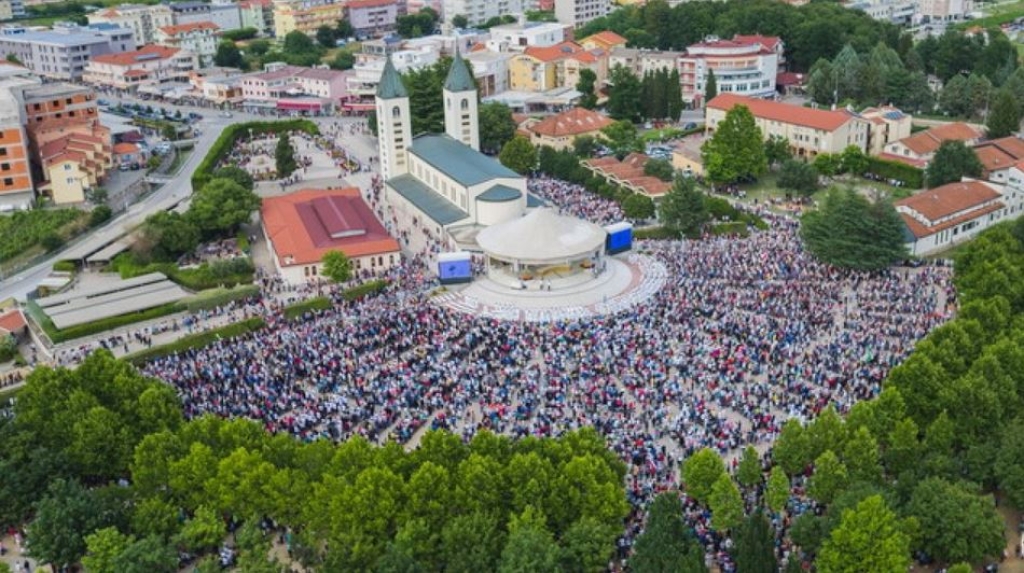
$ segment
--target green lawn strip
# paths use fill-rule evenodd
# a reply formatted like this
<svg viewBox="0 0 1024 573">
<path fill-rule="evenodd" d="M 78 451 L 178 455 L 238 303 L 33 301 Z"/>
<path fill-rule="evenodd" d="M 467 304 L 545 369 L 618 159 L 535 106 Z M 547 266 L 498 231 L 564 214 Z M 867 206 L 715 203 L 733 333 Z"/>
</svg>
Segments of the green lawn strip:
<svg viewBox="0 0 1024 573">
<path fill-rule="evenodd" d="M 266 325 L 262 318 L 252 318 L 207 331 L 185 336 L 171 343 L 150 348 L 129 355 L 125 358 L 134 364 L 138 365 L 151 360 L 191 349 L 201 348 L 213 343 L 217 340 L 236 337 L 259 329 Z"/>
<path fill-rule="evenodd" d="M 325 296 L 320 296 L 286 306 L 283 311 L 284 317 L 289 320 L 293 320 L 302 316 L 309 312 L 326 310 L 331 308 L 332 304 L 329 298 Z"/>
</svg>

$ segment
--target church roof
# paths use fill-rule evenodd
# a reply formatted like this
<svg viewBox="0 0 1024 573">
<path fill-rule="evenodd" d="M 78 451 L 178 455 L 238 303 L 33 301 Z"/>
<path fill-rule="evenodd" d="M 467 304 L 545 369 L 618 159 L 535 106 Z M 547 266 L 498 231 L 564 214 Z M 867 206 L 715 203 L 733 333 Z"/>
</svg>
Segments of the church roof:
<svg viewBox="0 0 1024 573">
<path fill-rule="evenodd" d="M 390 57 L 388 57 L 377 89 L 376 96 L 383 99 L 391 99 L 408 97 L 408 94 L 400 76 Z"/>
<path fill-rule="evenodd" d="M 446 135 L 423 135 L 415 138 L 408 151 L 465 187 L 472 186 L 497 178 L 521 178 L 520 175 L 502 165 L 497 161 Z"/>
<path fill-rule="evenodd" d="M 520 199 L 522 195 L 521 191 L 508 186 L 499 184 L 493 186 L 486 191 L 477 196 L 477 201 L 492 202 L 492 203 L 505 202 Z"/>
<path fill-rule="evenodd" d="M 406 174 L 391 178 L 387 181 L 388 185 L 417 208 L 440 225 L 445 225 L 456 222 L 468 217 L 468 214 L 431 189 L 427 185 L 410 175 Z"/>
<path fill-rule="evenodd" d="M 458 51 L 456 53 L 444 85 L 444 89 L 451 92 L 474 91 L 476 90 L 472 75 L 468 68 L 467 64 Z"/>
</svg>

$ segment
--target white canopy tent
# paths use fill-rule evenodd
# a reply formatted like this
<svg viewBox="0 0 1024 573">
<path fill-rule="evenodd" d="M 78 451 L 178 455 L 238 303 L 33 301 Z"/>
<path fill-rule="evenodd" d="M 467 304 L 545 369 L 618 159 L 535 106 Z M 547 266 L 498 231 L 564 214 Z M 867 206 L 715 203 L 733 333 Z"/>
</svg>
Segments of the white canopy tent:
<svg viewBox="0 0 1024 573">
<path fill-rule="evenodd" d="M 517 268 L 524 265 L 541 265 L 566 264 L 576 261 L 596 258 L 600 256 L 607 234 L 600 226 L 577 218 L 560 215 L 548 208 L 537 208 L 522 217 L 481 230 L 476 238 L 478 246 L 491 258 L 514 264 Z"/>
</svg>

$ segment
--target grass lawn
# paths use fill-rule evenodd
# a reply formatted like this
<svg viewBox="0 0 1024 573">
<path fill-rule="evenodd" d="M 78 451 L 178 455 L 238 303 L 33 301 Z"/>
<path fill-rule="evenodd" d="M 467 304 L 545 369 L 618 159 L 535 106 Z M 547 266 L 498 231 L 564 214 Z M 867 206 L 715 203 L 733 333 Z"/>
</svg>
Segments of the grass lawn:
<svg viewBox="0 0 1024 573">
<path fill-rule="evenodd" d="M 1015 2 L 1010 2 L 987 4 L 980 7 L 980 11 L 987 15 L 985 17 L 967 21 L 956 25 L 955 28 L 963 29 L 976 26 L 984 28 L 1001 25 L 1012 21 L 1018 17 L 1024 16 L 1024 1 L 1019 1 Z"/>
<path fill-rule="evenodd" d="M 746 193 L 746 198 L 740 200 L 751 203 L 756 200 L 762 202 L 774 199 L 784 199 L 787 192 L 777 186 L 778 173 L 769 173 L 753 184 L 741 186 Z M 842 178 L 834 181 L 833 186 L 840 187 L 851 185 L 858 189 L 874 188 L 886 193 L 889 197 L 895 200 L 909 196 L 914 192 L 910 189 L 893 187 L 885 183 L 858 179 L 848 179 Z M 814 193 L 811 198 L 816 202 L 822 200 L 828 191 L 829 187 L 825 187 Z"/>
<path fill-rule="evenodd" d="M 167 173 L 172 175 L 177 174 L 181 167 L 187 160 L 192 153 L 194 148 L 190 147 L 185 149 L 178 149 L 172 162 L 167 171 Z"/>
</svg>

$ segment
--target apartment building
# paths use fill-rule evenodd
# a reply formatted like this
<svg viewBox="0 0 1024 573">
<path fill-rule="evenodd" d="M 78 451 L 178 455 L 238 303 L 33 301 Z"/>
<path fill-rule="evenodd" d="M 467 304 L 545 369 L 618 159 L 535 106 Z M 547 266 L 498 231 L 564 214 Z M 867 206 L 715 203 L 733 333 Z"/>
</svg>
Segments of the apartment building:
<svg viewBox="0 0 1024 573">
<path fill-rule="evenodd" d="M 241 76 L 240 84 L 242 96 L 247 105 L 276 102 L 285 99 L 316 98 L 323 101 L 321 108 L 335 108 L 348 98 L 346 78 L 347 73 L 323 68 L 311 68 L 285 65 L 280 63 L 266 65 L 265 71 Z"/>
<path fill-rule="evenodd" d="M 177 2 L 168 4 L 172 12 L 175 25 L 195 24 L 209 22 L 216 24 L 220 30 L 233 30 L 241 28 L 241 18 L 238 4 L 220 1 L 211 3 L 207 3 L 195 1 Z"/>
<path fill-rule="evenodd" d="M 609 54 L 609 68 L 613 69 L 617 66 L 622 66 L 629 70 L 638 77 L 642 77 L 649 73 L 665 70 L 671 71 L 678 68 L 680 58 L 684 56 L 686 52 L 674 51 L 664 51 L 621 47 L 616 47 Z"/>
<path fill-rule="evenodd" d="M 156 35 L 156 45 L 182 49 L 198 54 L 201 66 L 206 66 L 212 63 L 217 47 L 219 26 L 211 21 L 199 22 L 166 26 L 158 29 Z"/>
<path fill-rule="evenodd" d="M 0 0 L 0 21 L 4 21 L 24 17 L 26 14 L 24 4 L 22 0 Z"/>
<path fill-rule="evenodd" d="M 597 18 L 607 15 L 612 10 L 612 4 L 610 0 L 554 0 L 554 6 L 555 16 L 558 21 L 574 28 L 578 28 Z"/>
<path fill-rule="evenodd" d="M 963 141 L 967 146 L 972 146 L 980 141 L 984 134 L 981 130 L 963 122 L 953 122 L 933 127 L 888 143 L 884 147 L 881 157 L 888 160 L 898 161 L 922 168 L 926 167 L 944 141 Z"/>
<path fill-rule="evenodd" d="M 527 124 L 524 128 L 530 135 L 531 142 L 537 147 L 548 146 L 558 150 L 571 149 L 577 137 L 588 136 L 599 138 L 603 137 L 601 130 L 614 122 L 610 118 L 600 113 L 582 108 L 576 107 L 550 116 L 531 124 Z"/>
<path fill-rule="evenodd" d="M 39 192 L 49 196 L 56 205 L 83 203 L 91 190 L 102 184 L 113 165 L 110 130 L 95 121 L 90 123 L 81 122 L 73 125 L 53 126 L 54 137 L 39 148 L 38 157 L 41 173 L 38 188 Z"/>
<path fill-rule="evenodd" d="M 944 250 L 969 239 L 1002 220 L 1018 217 L 1024 193 L 1015 185 L 999 186 L 977 180 L 965 180 L 930 189 L 895 202 L 894 206 L 901 217 L 909 233 L 906 245 L 911 255 L 924 256 Z"/>
<path fill-rule="evenodd" d="M 443 0 L 441 13 L 444 21 L 449 22 L 456 16 L 462 16 L 466 18 L 470 26 L 482 25 L 491 19 L 507 15 L 518 15 L 536 9 L 537 0 Z"/>
<path fill-rule="evenodd" d="M 345 17 L 352 26 L 357 39 L 376 38 L 385 35 L 395 29 L 398 17 L 405 15 L 405 3 L 399 0 L 349 0 L 344 9 Z"/>
<path fill-rule="evenodd" d="M 88 83 L 132 92 L 142 86 L 172 82 L 188 82 L 190 72 L 198 68 L 198 57 L 195 53 L 180 49 L 154 45 L 148 45 L 136 51 L 95 57 L 89 62 L 82 79 Z"/>
<path fill-rule="evenodd" d="M 964 20 L 968 14 L 974 10 L 974 2 L 971 0 L 919 0 L 917 13 L 914 18 L 916 22 L 948 22 Z"/>
<path fill-rule="evenodd" d="M 240 70 L 229 68 L 214 68 L 209 67 L 197 70 L 191 72 L 189 82 L 193 87 L 193 91 L 199 94 L 201 98 L 209 102 L 219 105 L 228 103 L 234 104 L 243 102 L 242 82 L 245 76 Z"/>
<path fill-rule="evenodd" d="M 0 52 L 16 57 L 23 65 L 37 74 L 52 79 L 75 81 L 81 79 L 86 65 L 92 58 L 102 55 L 119 53 L 134 49 L 134 40 L 132 30 L 104 24 L 85 26 L 59 25 L 48 31 L 30 31 L 22 27 L 11 26 L 0 29 Z"/>
<path fill-rule="evenodd" d="M 23 67 L 0 63 L 0 210 L 25 209 L 31 208 L 35 195 L 31 173 L 29 141 L 25 128 L 25 118 L 21 95 L 25 89 L 39 85 L 39 79 L 27 73 Z"/>
<path fill-rule="evenodd" d="M 277 38 L 282 38 L 292 31 L 300 31 L 309 35 L 315 34 L 316 30 L 322 26 L 335 27 L 338 21 L 345 17 L 345 3 L 337 0 L 273 0 L 273 11 L 274 33 Z"/>
<path fill-rule="evenodd" d="M 553 46 L 543 47 L 528 47 L 523 53 L 513 55 L 509 64 L 510 77 L 509 84 L 511 90 L 534 92 L 540 92 L 562 87 L 574 87 L 578 81 L 580 70 L 587 69 L 593 70 L 597 78 L 597 85 L 601 85 L 608 77 L 608 56 L 601 50 L 588 50 L 574 42 L 564 42 Z"/>
<path fill-rule="evenodd" d="M 258 35 L 261 36 L 274 33 L 273 4 L 272 0 L 242 0 L 238 5 L 242 28 L 251 28 L 256 29 Z"/>
<path fill-rule="evenodd" d="M 440 59 L 441 51 L 437 45 L 405 43 L 408 47 L 401 47 L 397 44 L 380 40 L 363 43 L 362 52 L 356 54 L 356 61 L 351 74 L 347 79 L 347 93 L 355 99 L 367 100 L 375 94 L 388 57 L 390 57 L 394 66 L 399 73 L 432 65 Z"/>
<path fill-rule="evenodd" d="M 782 61 L 783 45 L 779 38 L 762 36 L 737 36 L 729 41 L 710 35 L 705 41 L 689 46 L 685 55 L 679 58 L 679 65 L 682 99 L 694 108 L 703 105 L 709 71 L 713 70 L 718 94 L 730 93 L 748 97 L 767 98 L 776 94 L 776 79 Z"/>
<path fill-rule="evenodd" d="M 713 133 L 729 111 L 734 107 L 740 105 L 746 106 L 752 113 L 764 139 L 774 136 L 787 139 L 795 156 L 810 159 L 822 153 L 839 154 L 852 145 L 866 152 L 868 143 L 869 122 L 860 116 L 844 111 L 834 111 L 809 108 L 727 93 L 719 95 L 707 103 L 705 110 L 706 133 Z"/>
<path fill-rule="evenodd" d="M 124 28 L 130 28 L 134 33 L 136 47 L 153 43 L 156 39 L 156 33 L 159 28 L 174 25 L 174 13 L 168 5 L 162 4 L 146 5 L 124 4 L 113 8 L 103 9 L 87 15 L 90 24 L 112 24 Z"/>
<path fill-rule="evenodd" d="M 860 116 L 870 123 L 868 148 L 867 153 L 871 155 L 882 155 L 887 144 L 910 136 L 912 131 L 912 116 L 892 106 L 870 107 L 860 112 Z"/>
<path fill-rule="evenodd" d="M 504 92 L 509 89 L 509 64 L 512 54 L 507 52 L 499 52 L 483 49 L 463 54 L 463 58 L 470 67 L 477 85 L 480 97 L 484 98 Z"/>
</svg>

